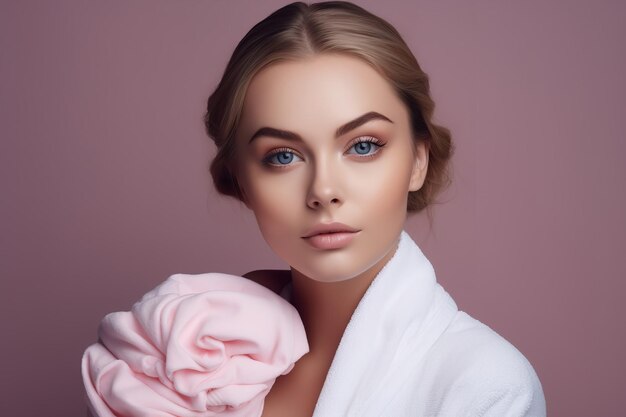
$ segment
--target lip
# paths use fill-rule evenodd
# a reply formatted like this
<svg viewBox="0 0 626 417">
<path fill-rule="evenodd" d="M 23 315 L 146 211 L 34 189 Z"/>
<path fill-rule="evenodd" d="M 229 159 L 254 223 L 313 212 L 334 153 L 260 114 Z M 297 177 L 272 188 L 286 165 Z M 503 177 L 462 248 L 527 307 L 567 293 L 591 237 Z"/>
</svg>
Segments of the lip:
<svg viewBox="0 0 626 417">
<path fill-rule="evenodd" d="M 306 232 L 303 238 L 309 238 L 321 234 L 338 233 L 342 232 L 347 233 L 354 233 L 359 231 L 359 230 L 339 222 L 334 222 L 330 223 L 319 223 L 314 226 Z"/>
<path fill-rule="evenodd" d="M 338 222 L 334 222 L 332 223 L 321 223 L 316 225 L 307 232 L 302 238 L 315 248 L 324 250 L 335 249 L 340 249 L 348 245 L 360 231 L 359 230 Z"/>
</svg>

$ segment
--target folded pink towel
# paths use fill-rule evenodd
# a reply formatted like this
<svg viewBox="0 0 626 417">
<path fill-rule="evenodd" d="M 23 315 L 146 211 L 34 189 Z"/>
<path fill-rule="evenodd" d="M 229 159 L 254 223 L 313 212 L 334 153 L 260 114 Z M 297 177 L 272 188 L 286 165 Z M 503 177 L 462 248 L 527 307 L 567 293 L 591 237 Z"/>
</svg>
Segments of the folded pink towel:
<svg viewBox="0 0 626 417">
<path fill-rule="evenodd" d="M 82 359 L 82 375 L 91 412 L 97 417 L 205 417 L 219 415 L 238 417 L 259 417 L 262 413 L 264 399 L 278 376 L 289 373 L 296 363 L 309 349 L 304 328 L 297 310 L 284 299 L 270 290 L 243 277 L 217 273 L 194 275 L 176 274 L 142 297 L 129 312 L 113 312 L 104 317 L 99 328 L 100 342 L 87 347 Z"/>
</svg>

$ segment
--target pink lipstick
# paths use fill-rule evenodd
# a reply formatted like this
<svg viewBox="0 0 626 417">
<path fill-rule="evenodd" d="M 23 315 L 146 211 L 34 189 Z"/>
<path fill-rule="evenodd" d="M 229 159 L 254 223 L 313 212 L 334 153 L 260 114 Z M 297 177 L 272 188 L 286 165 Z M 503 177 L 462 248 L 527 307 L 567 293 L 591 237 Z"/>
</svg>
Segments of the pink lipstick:
<svg viewBox="0 0 626 417">
<path fill-rule="evenodd" d="M 351 227 L 338 222 L 334 222 L 332 223 L 320 223 L 308 230 L 302 238 L 306 240 L 310 245 L 318 249 L 326 250 L 333 249 L 340 249 L 347 246 L 353 239 L 360 230 Z"/>
</svg>

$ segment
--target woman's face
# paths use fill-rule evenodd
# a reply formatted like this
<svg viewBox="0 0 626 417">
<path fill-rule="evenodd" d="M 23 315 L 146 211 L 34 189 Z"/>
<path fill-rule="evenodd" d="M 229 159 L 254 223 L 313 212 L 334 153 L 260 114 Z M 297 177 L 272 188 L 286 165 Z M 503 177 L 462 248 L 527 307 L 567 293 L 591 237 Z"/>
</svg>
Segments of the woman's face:
<svg viewBox="0 0 626 417">
<path fill-rule="evenodd" d="M 414 144 L 411 133 L 409 112 L 388 82 L 365 62 L 347 55 L 319 54 L 311 58 L 274 64 L 264 69 L 253 78 L 246 94 L 242 116 L 236 137 L 237 177 L 248 207 L 253 210 L 264 239 L 275 252 L 294 269 L 314 280 L 328 282 L 347 280 L 365 272 L 393 254 L 405 221 L 408 192 L 418 190 L 422 185 L 427 171 L 428 155 L 424 143 Z M 339 221 L 357 232 L 341 235 L 326 235 L 311 239 L 304 238 L 317 226 Z"/>
</svg>

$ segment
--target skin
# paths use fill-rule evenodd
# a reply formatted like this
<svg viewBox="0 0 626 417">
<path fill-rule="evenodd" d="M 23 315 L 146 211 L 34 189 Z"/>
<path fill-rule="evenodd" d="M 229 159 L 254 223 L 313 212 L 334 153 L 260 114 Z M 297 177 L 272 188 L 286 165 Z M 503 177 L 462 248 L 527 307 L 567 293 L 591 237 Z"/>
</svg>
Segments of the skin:
<svg viewBox="0 0 626 417">
<path fill-rule="evenodd" d="M 339 342 L 354 310 L 372 281 L 395 252 L 407 213 L 406 209 L 408 192 L 420 189 L 424 181 L 428 165 L 428 151 L 424 142 L 413 141 L 408 110 L 389 83 L 372 67 L 355 57 L 336 54 L 319 54 L 303 59 L 273 64 L 256 74 L 248 87 L 236 140 L 236 173 L 247 207 L 253 211 L 264 239 L 277 255 L 290 265 L 290 271 L 274 272 L 270 275 L 291 279 L 293 284 L 293 303 L 304 323 L 310 350 L 283 379 L 306 380 L 312 394 L 305 413 L 310 415 Z M 343 249 L 323 250 L 312 247 L 302 237 L 316 223 L 340 222 L 360 230 L 350 244 Z M 337 128 L 370 112 L 376 112 L 391 121 L 374 118 L 336 137 Z M 278 138 L 271 132 L 262 133 L 249 141 L 263 127 L 296 133 L 301 139 Z M 272 391 L 284 391 L 295 384 L 285 384 L 279 377 Z M 266 400 L 266 408 L 271 405 L 271 391 Z M 374 144 L 356 144 L 356 141 L 374 141 Z"/>
</svg>

